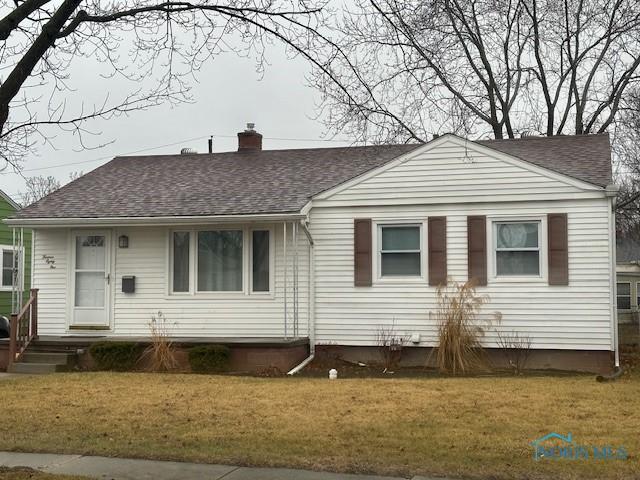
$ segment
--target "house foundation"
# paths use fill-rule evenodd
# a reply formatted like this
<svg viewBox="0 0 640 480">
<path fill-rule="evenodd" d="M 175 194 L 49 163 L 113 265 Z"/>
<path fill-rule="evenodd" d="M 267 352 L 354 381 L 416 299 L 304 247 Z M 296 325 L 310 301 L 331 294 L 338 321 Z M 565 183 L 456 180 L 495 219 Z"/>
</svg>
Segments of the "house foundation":
<svg viewBox="0 0 640 480">
<path fill-rule="evenodd" d="M 231 358 L 229 372 L 257 374 L 284 374 L 307 357 L 309 350 L 309 341 L 305 338 L 292 339 L 262 338 L 233 339 L 225 338 L 176 338 L 171 340 L 175 348 L 179 371 L 190 371 L 188 356 L 188 350 L 192 347 L 211 344 L 224 345 L 230 349 Z M 31 342 L 28 348 L 28 352 L 48 352 L 71 353 L 76 355 L 76 367 L 80 370 L 93 370 L 96 366 L 88 350 L 93 343 L 105 341 L 124 342 L 136 342 L 147 346 L 150 342 L 148 338 L 128 337 L 69 337 L 40 337 Z M 0 370 L 6 370 L 8 362 L 8 342 L 0 342 Z M 138 366 L 140 370 L 146 370 L 147 366 L 143 358 Z"/>
<path fill-rule="evenodd" d="M 613 370 L 614 362 L 614 353 L 610 351 L 579 350 L 539 349 L 530 349 L 525 369 L 530 370 L 555 370 L 607 374 Z M 329 345 L 316 346 L 317 355 L 326 358 L 335 358 L 355 363 L 360 362 L 367 364 L 379 364 L 383 362 L 379 347 Z M 435 353 L 433 347 L 404 347 L 401 354 L 400 366 L 435 368 Z M 509 362 L 513 354 L 497 348 L 486 348 L 487 363 L 493 368 L 500 369 L 510 369 Z"/>
</svg>

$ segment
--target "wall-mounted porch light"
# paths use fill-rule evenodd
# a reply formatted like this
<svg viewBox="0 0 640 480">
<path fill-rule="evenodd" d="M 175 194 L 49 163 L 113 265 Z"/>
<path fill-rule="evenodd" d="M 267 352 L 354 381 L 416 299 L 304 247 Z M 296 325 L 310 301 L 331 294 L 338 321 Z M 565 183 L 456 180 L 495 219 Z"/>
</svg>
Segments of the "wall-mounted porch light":
<svg viewBox="0 0 640 480">
<path fill-rule="evenodd" d="M 129 239 L 127 235 L 122 235 L 120 236 L 119 237 L 119 248 L 128 248 L 129 246 Z"/>
</svg>

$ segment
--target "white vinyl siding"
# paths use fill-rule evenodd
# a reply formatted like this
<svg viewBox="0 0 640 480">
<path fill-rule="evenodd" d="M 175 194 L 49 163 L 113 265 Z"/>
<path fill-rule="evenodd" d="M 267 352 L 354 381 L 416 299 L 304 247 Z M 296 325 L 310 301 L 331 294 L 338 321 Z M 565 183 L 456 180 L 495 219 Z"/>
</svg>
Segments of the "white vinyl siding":
<svg viewBox="0 0 640 480">
<path fill-rule="evenodd" d="M 169 242 L 171 229 L 162 227 L 136 227 L 112 230 L 113 239 L 122 234 L 129 235 L 129 248 L 123 249 L 113 246 L 114 268 L 112 272 L 113 330 L 109 335 L 120 336 L 149 336 L 148 324 L 152 314 L 161 311 L 172 325 L 172 335 L 184 337 L 284 337 L 284 263 L 282 257 L 283 243 L 282 224 L 273 224 L 268 227 L 273 232 L 274 258 L 272 265 L 273 291 L 249 294 L 233 292 L 218 292 L 193 295 L 185 294 L 175 295 L 170 293 L 170 271 Z M 39 331 L 40 335 L 62 335 L 68 333 L 65 305 L 67 298 L 67 253 L 68 233 L 67 229 L 38 229 L 35 238 L 34 286 L 40 288 L 39 305 L 40 310 Z M 299 275 L 299 335 L 307 336 L 308 300 L 308 244 L 305 236 L 300 230 L 298 237 Z M 292 260 L 294 249 L 289 224 L 287 250 L 289 257 L 287 280 L 288 332 L 292 336 L 293 308 L 293 291 Z M 127 295 L 121 291 L 121 282 L 124 275 L 136 275 L 136 293 Z M 56 269 L 51 269 L 41 258 L 43 254 L 54 255 Z M 211 230 L 216 228 L 200 227 Z"/>
<path fill-rule="evenodd" d="M 68 285 L 71 256 L 68 249 L 69 233 L 67 229 L 39 229 L 33 231 L 33 274 L 32 286 L 39 289 L 38 296 L 38 330 L 40 335 L 64 335 L 67 331 L 68 302 L 73 302 L 73 296 L 70 292 Z"/>
<path fill-rule="evenodd" d="M 487 217 L 487 246 L 488 286 L 478 288 L 479 293 L 490 295 L 490 302 L 482 307 L 483 315 L 490 316 L 495 310 L 502 313 L 501 330 L 531 336 L 534 348 L 559 349 L 613 350 L 613 341 L 609 223 L 609 203 L 602 189 L 575 181 L 505 155 L 475 146 L 460 139 L 444 139 L 436 147 L 426 148 L 313 199 L 310 223 L 315 242 L 316 274 L 316 335 L 319 343 L 375 346 L 378 327 L 394 324 L 399 334 L 419 334 L 422 346 L 435 345 L 438 328 L 428 314 L 436 309 L 436 289 L 424 281 L 374 282 L 371 287 L 353 287 L 353 218 L 371 218 L 374 225 L 401 221 L 407 224 L 427 221 L 429 216 L 446 216 L 448 274 L 455 282 L 467 281 L 467 216 L 482 215 Z M 497 277 L 493 274 L 491 221 L 526 221 L 534 219 L 541 222 L 540 253 L 541 277 Z M 550 213 L 566 213 L 568 217 L 568 252 L 569 286 L 550 286 L 546 277 L 546 216 Z M 488 331 L 485 340 L 488 346 L 496 346 L 496 331 Z"/>
<path fill-rule="evenodd" d="M 558 202 L 512 203 L 489 205 L 469 205 L 457 211 L 449 206 L 406 206 L 401 213 L 405 219 L 423 220 L 431 216 L 447 216 L 447 254 L 448 274 L 457 282 L 467 281 L 467 215 L 545 215 L 550 212 L 568 212 L 569 286 L 550 286 L 545 282 L 533 282 L 523 278 L 506 282 L 489 279 L 488 286 L 479 288 L 479 294 L 489 294 L 491 301 L 481 309 L 486 316 L 498 310 L 503 316 L 501 328 L 506 331 L 514 330 L 532 337 L 534 348 L 610 350 L 611 346 L 611 322 L 609 278 L 607 204 L 604 200 Z M 364 207 L 350 209 L 332 208 L 313 209 L 311 219 L 311 232 L 315 240 L 316 276 L 316 333 L 318 342 L 351 345 L 375 345 L 378 326 L 394 324 L 400 334 L 421 333 L 422 345 L 434 345 L 437 330 L 428 313 L 436 308 L 436 289 L 423 282 L 374 283 L 372 287 L 353 287 L 353 218 L 370 218 L 381 223 L 399 216 L 397 207 Z M 486 342 L 495 346 L 495 333 L 488 332 Z"/>
<path fill-rule="evenodd" d="M 449 140 L 430 150 L 412 152 L 409 159 L 396 165 L 391 164 L 379 173 L 374 172 L 352 185 L 348 183 L 333 193 L 329 191 L 313 201 L 313 207 L 339 207 L 356 206 L 473 203 L 489 203 L 511 201 L 565 200 L 571 198 L 603 198 L 602 190 L 590 186 L 588 191 L 566 182 L 556 174 L 537 167 L 523 168 L 505 155 L 490 152 L 486 149 L 477 149 L 471 142 L 465 147 L 463 139 Z"/>
</svg>

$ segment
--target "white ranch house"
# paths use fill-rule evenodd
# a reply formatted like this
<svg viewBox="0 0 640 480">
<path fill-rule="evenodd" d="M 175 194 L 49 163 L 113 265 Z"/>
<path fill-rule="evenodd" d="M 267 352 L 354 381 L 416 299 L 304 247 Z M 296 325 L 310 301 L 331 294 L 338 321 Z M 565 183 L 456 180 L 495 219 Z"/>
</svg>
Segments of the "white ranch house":
<svg viewBox="0 0 640 480">
<path fill-rule="evenodd" d="M 391 326 L 407 339 L 406 362 L 421 363 L 435 342 L 437 330 L 428 313 L 436 308 L 436 288 L 448 277 L 460 283 L 475 277 L 479 292 L 491 296 L 483 312 L 501 311 L 503 321 L 496 328 L 532 338 L 532 366 L 604 371 L 617 364 L 614 203 L 617 189 L 612 185 L 609 135 L 572 136 L 473 141 L 447 134 L 426 144 L 291 150 L 262 150 L 262 136 L 250 128 L 239 134 L 238 152 L 221 153 L 118 157 L 62 188 L 6 221 L 13 227 L 33 229 L 33 286 L 38 289 L 37 334 L 31 344 L 85 345 L 96 339 L 147 339 L 150 316 L 159 310 L 170 320 L 175 340 L 186 343 L 223 343 L 244 350 L 240 362 L 291 370 L 322 347 L 352 359 L 367 359 L 374 355 L 379 327 Z M 495 331 L 488 331 L 484 341 L 489 348 L 497 347 Z"/>
</svg>

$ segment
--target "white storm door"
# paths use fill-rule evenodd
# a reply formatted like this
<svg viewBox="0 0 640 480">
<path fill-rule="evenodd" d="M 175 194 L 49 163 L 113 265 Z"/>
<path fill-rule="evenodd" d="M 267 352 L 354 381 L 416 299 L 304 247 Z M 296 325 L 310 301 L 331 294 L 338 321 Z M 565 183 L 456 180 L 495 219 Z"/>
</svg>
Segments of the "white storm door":
<svg viewBox="0 0 640 480">
<path fill-rule="evenodd" d="M 72 281 L 72 304 L 71 327 L 96 327 L 109 328 L 109 294 L 110 290 L 109 253 L 109 236 L 107 231 L 92 232 L 74 233 L 72 240 L 72 256 L 73 260 Z"/>
</svg>

